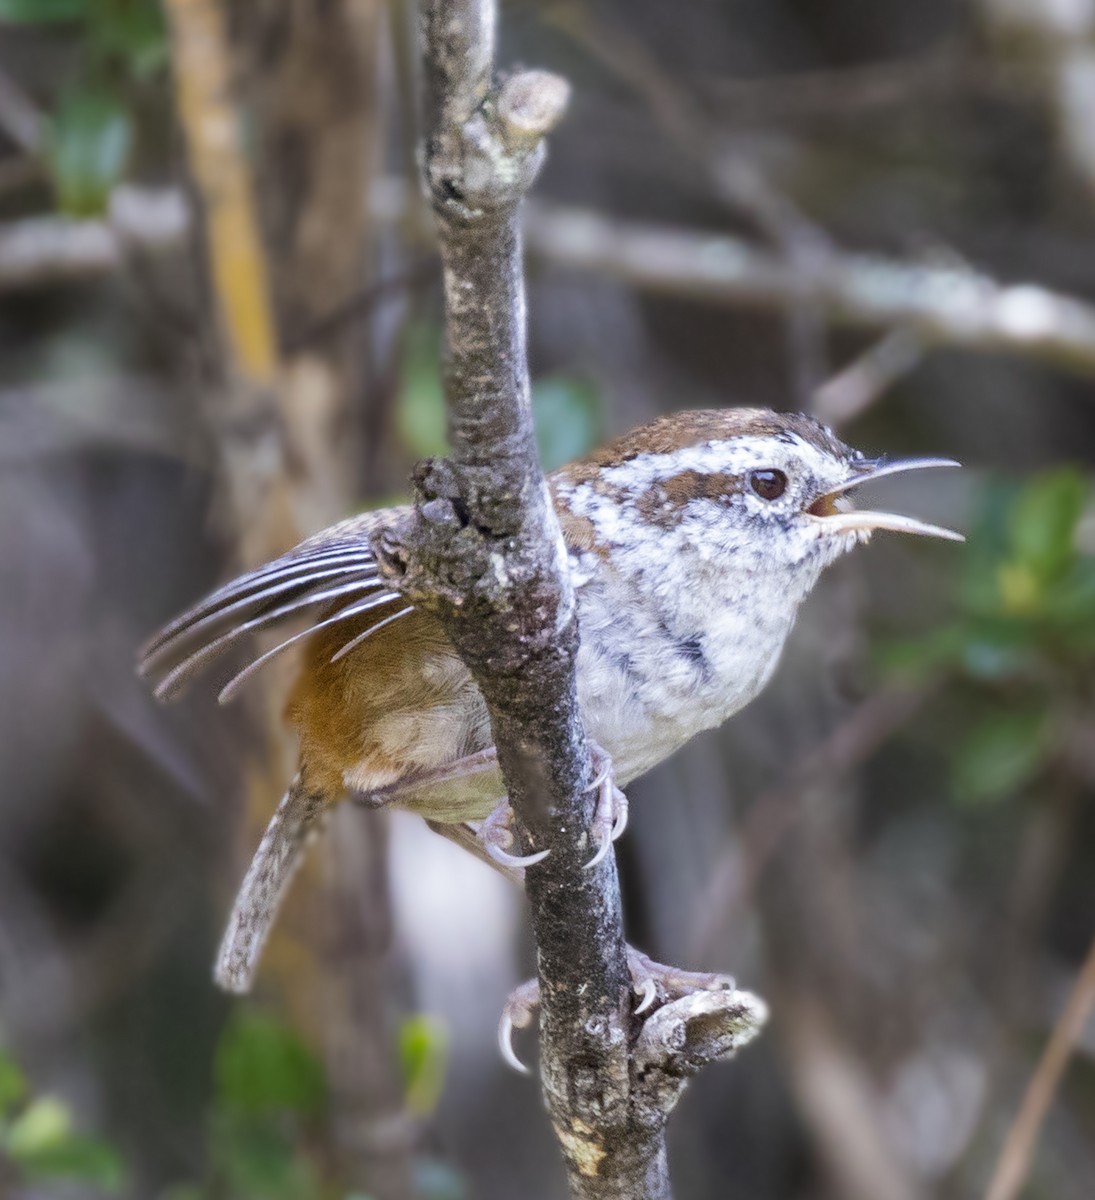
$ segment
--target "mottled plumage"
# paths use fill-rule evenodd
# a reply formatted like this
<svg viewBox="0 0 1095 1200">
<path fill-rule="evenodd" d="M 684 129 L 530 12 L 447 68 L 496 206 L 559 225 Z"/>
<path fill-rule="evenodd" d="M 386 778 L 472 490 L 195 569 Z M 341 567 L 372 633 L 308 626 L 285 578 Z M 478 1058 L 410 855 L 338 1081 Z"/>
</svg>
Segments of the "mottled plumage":
<svg viewBox="0 0 1095 1200">
<path fill-rule="evenodd" d="M 700 729 L 716 726 L 751 700 L 771 677 L 797 610 L 825 566 L 880 526 L 954 537 L 905 517 L 849 511 L 843 495 L 855 482 L 894 470 L 866 460 L 809 417 L 732 408 L 661 418 L 549 477 L 576 591 L 581 639 L 577 662 L 578 691 L 588 732 L 612 759 L 617 784 L 625 784 L 676 750 Z M 231 990 L 247 990 L 264 938 L 306 838 L 325 810 L 350 790 L 444 823 L 482 820 L 504 799 L 485 704 L 436 620 L 409 605 L 379 577 L 369 544 L 369 534 L 397 512 L 358 515 L 314 536 L 281 558 L 228 584 L 165 628 L 145 649 L 141 671 L 158 677 L 157 696 L 169 698 L 248 635 L 300 617 L 307 623 L 255 657 L 220 693 L 226 701 L 272 656 L 301 640 L 301 665 L 286 710 L 300 737 L 300 773 L 281 804 L 248 872 L 225 937 L 216 977 Z"/>
</svg>

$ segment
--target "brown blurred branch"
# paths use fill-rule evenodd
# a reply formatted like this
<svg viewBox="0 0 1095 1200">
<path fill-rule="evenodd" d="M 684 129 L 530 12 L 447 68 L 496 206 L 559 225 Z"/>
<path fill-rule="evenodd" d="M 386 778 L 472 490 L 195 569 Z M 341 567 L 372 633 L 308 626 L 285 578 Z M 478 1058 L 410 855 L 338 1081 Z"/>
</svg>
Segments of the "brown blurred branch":
<svg viewBox="0 0 1095 1200">
<path fill-rule="evenodd" d="M 241 150 L 232 100 L 231 67 L 224 18 L 217 0 L 166 0 L 165 8 L 171 29 L 174 70 L 179 116 L 186 138 L 190 168 L 202 196 L 213 291 L 231 369 L 250 383 L 266 386 L 274 381 L 277 362 L 276 339 L 267 278 L 268 270 L 261 240 L 250 179 Z"/>
<path fill-rule="evenodd" d="M 881 1114 L 880 1092 L 867 1069 L 842 1038 L 830 1012 L 826 1008 L 824 991 L 819 995 L 797 982 L 784 981 L 776 998 L 788 1051 L 790 1083 L 803 1117 L 832 1180 L 832 1192 L 843 1200 L 929 1200 L 913 1170 L 890 1150 Z"/>
<path fill-rule="evenodd" d="M 1063 156 L 1091 194 L 1095 189 L 1095 137 L 1092 133 L 1091 111 L 1095 95 L 1095 13 L 1087 3 L 1052 4 L 1041 0 L 980 0 L 979 5 L 990 36 L 997 41 L 1003 57 L 1023 62 L 1040 83 L 1043 100 L 1056 121 Z"/>
<path fill-rule="evenodd" d="M 1095 1007 L 1095 940 L 1093 940 L 1060 1019 L 1054 1029 L 1027 1088 L 1019 1111 L 1005 1141 L 986 1195 L 986 1200 L 1015 1200 L 1028 1176 L 1033 1154 L 1046 1116 L 1074 1050 Z"/>
<path fill-rule="evenodd" d="M 370 217 L 364 199 L 369 147 L 375 144 L 374 60 L 377 50 L 377 11 L 354 3 L 329 3 L 320 21 L 309 6 L 281 0 L 249 5 L 233 21 L 249 31 L 243 53 L 257 58 L 251 109 L 253 148 L 262 187 L 253 184 L 233 88 L 239 67 L 219 0 L 167 0 L 179 113 L 203 218 L 204 252 L 219 330 L 220 363 L 207 410 L 220 457 L 240 559 L 255 567 L 349 510 L 354 500 L 350 411 L 359 375 L 348 345 L 286 356 L 279 351 L 277 316 L 286 324 L 310 322 L 358 286 L 364 269 Z M 401 1200 L 412 1193 L 409 1138 L 380 1136 L 380 1131 L 407 1128 L 393 1033 L 393 979 L 385 817 L 346 810 L 333 816 L 334 831 L 311 855 L 266 957 L 263 996 L 306 1037 L 325 1064 L 332 1116 L 324 1131 L 332 1175 L 383 1200 Z M 266 690 L 262 712 L 263 756 L 248 771 L 246 839 L 253 846 L 277 802 L 290 753 L 277 686 Z M 115 203 L 109 228 L 119 258 L 131 231 Z M 261 191 L 270 239 L 263 244 L 256 195 Z"/>
</svg>

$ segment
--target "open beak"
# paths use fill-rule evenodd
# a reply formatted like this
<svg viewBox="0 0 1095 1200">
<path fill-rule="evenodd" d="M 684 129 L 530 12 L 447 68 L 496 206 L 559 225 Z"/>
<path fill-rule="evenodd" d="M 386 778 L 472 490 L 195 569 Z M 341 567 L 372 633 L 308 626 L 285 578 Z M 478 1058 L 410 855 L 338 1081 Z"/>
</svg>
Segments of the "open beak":
<svg viewBox="0 0 1095 1200">
<path fill-rule="evenodd" d="M 878 460 L 857 464 L 854 474 L 844 482 L 817 498 L 807 509 L 807 513 L 823 524 L 826 532 L 838 533 L 884 529 L 963 542 L 964 536 L 951 530 L 899 514 L 855 509 L 847 495 L 850 490 L 883 477 L 915 470 L 961 466 L 957 461 L 940 458 L 919 458 L 890 462 Z"/>
</svg>

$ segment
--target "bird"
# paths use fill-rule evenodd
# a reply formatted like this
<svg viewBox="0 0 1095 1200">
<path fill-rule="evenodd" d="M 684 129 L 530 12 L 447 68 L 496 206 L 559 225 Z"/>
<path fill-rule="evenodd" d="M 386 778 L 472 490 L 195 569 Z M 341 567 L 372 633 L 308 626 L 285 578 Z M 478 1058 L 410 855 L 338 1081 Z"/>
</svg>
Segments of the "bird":
<svg viewBox="0 0 1095 1200">
<path fill-rule="evenodd" d="M 576 596 L 579 635 L 576 674 L 580 711 L 602 765 L 591 866 L 623 831 L 628 811 L 622 788 L 681 747 L 698 732 L 721 724 L 758 695 L 773 675 L 796 615 L 824 568 L 881 529 L 960 541 L 961 534 L 902 514 L 856 509 L 849 493 L 862 485 L 897 473 L 960 465 L 948 458 L 873 459 L 851 448 L 811 416 L 754 407 L 684 411 L 659 418 L 546 476 Z M 233 658 L 250 636 L 303 618 L 305 622 L 250 658 L 222 687 L 218 699 L 227 703 L 274 657 L 299 645 L 299 662 L 284 713 L 299 737 L 299 767 L 261 839 L 228 921 L 213 975 L 223 989 L 240 994 L 250 989 L 264 942 L 305 847 L 334 805 L 348 796 L 421 814 L 437 829 L 475 830 L 476 845 L 504 869 L 529 870 L 551 850 L 513 856 L 509 811 L 484 699 L 436 617 L 407 601 L 379 569 L 370 540 L 407 508 L 362 512 L 312 536 L 275 560 L 225 584 L 160 630 L 139 653 L 139 673 L 154 680 L 157 699 L 171 700 L 218 660 Z"/>
</svg>

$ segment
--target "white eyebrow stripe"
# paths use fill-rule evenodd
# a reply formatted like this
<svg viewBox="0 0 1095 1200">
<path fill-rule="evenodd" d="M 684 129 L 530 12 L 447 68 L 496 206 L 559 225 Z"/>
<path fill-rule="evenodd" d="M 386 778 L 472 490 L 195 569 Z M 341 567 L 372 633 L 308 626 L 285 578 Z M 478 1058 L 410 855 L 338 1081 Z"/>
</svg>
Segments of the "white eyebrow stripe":
<svg viewBox="0 0 1095 1200">
<path fill-rule="evenodd" d="M 717 473 L 734 475 L 769 465 L 780 466 L 781 450 L 793 449 L 798 459 L 822 472 L 832 460 L 796 434 L 790 433 L 782 440 L 769 437 L 744 436 L 723 440 L 714 440 L 664 453 L 641 454 L 625 462 L 603 468 L 602 477 L 608 484 L 639 489 L 684 471 L 695 471 L 702 474 Z"/>
</svg>

